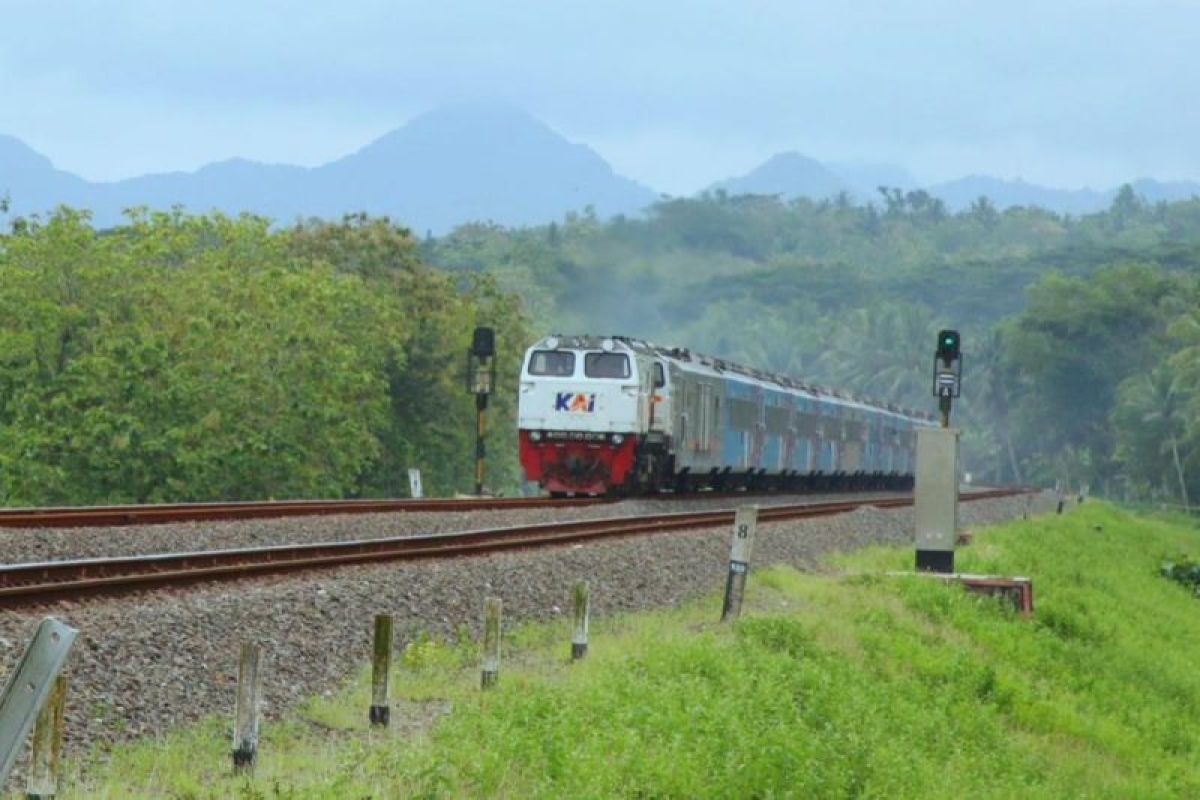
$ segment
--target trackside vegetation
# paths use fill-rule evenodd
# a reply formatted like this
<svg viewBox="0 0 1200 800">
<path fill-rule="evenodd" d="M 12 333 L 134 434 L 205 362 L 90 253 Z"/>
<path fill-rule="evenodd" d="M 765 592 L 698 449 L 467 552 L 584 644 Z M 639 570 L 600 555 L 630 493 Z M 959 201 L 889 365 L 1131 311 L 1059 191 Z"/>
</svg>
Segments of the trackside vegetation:
<svg viewBox="0 0 1200 800">
<path fill-rule="evenodd" d="M 1021 206 L 1000 210 L 985 197 L 957 212 L 924 192 L 884 188 L 873 202 L 711 194 L 659 201 L 637 216 L 604 220 L 586 211 L 542 226 L 510 228 L 475 221 L 438 237 L 415 238 L 402 224 L 357 214 L 332 222 L 131 211 L 124 224 L 97 232 L 85 211 L 61 209 L 43 217 L 13 217 L 0 232 L 0 506 L 402 494 L 407 467 L 422 467 L 430 494 L 470 488 L 472 408 L 461 387 L 462 357 L 475 323 L 496 327 L 501 361 L 489 428 L 489 485 L 503 491 L 518 489 L 513 407 L 521 348 L 554 331 L 626 334 L 696 350 L 894 403 L 929 409 L 933 337 L 941 327 L 962 330 L 965 373 L 956 419 L 962 427 L 964 468 L 989 485 L 1087 485 L 1107 497 L 1191 506 L 1200 484 L 1200 199 L 1149 204 L 1126 185 L 1105 211 L 1075 217 Z"/>
<path fill-rule="evenodd" d="M 522 295 L 537 320 L 553 330 L 618 331 L 703 352 L 917 408 L 929 408 L 932 349 L 939 328 L 958 328 L 963 334 L 965 382 L 956 415 L 963 427 L 963 466 L 988 484 L 1088 484 L 1106 496 L 1191 502 L 1200 492 L 1200 199 L 1149 204 L 1126 185 L 1105 211 L 1075 217 L 1028 206 L 1000 210 L 985 197 L 956 213 L 926 192 L 883 187 L 872 203 L 840 197 L 821 200 L 715 193 L 658 202 L 642 216 L 605 221 L 587 213 L 528 230 L 469 224 L 421 245 L 424 260 L 447 269 L 490 274 Z"/>
<path fill-rule="evenodd" d="M 1160 575 L 1164 555 L 1200 554 L 1200 530 L 1194 522 L 1131 515 L 1101 503 L 1089 503 L 1061 517 L 1034 518 L 980 531 L 958 558 L 963 571 L 1030 575 L 1036 580 L 1036 615 L 1025 621 L 1000 603 L 927 578 L 884 576 L 910 566 L 911 551 L 891 547 L 844 556 L 816 575 L 779 567 L 752 573 L 744 616 L 733 625 L 720 625 L 718 594 L 678 609 L 597 620 L 588 659 L 570 665 L 567 622 L 528 626 L 509 633 L 499 688 L 480 694 L 477 655 L 469 641 L 453 644 L 424 639 L 408 645 L 394 674 L 394 728 L 381 734 L 367 729 L 368 686 L 365 676 L 337 696 L 316 700 L 286 723 L 268 725 L 254 778 L 232 776 L 226 722 L 217 719 L 152 742 L 119 747 L 104 764 L 76 778 L 66 797 L 278 798 L 509 797 L 1179 797 L 1200 795 L 1200 603 L 1190 590 Z"/>
<path fill-rule="evenodd" d="M 473 406 L 463 387 L 464 357 L 474 324 L 487 322 L 500 331 L 501 381 L 493 408 L 497 424 L 489 484 L 516 485 L 516 459 L 507 445 L 513 418 L 516 367 L 526 334 L 519 302 L 486 276 L 452 275 L 422 265 L 410 232 L 385 220 L 353 215 L 337 223 L 307 222 L 280 229 L 261 217 L 131 212 L 126 225 L 97 233 L 85 214 L 63 209 L 44 219 L 20 219 L 8 235 L 0 234 L 0 506 L 308 497 L 407 495 L 406 468 L 419 467 L 431 493 L 448 494 L 471 486 Z"/>
</svg>

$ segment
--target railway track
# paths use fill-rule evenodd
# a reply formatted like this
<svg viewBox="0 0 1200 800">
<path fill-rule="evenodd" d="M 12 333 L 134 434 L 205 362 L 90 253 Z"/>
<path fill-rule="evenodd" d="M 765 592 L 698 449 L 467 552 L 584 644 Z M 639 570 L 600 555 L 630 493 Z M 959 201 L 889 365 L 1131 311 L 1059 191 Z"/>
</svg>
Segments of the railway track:
<svg viewBox="0 0 1200 800">
<path fill-rule="evenodd" d="M 489 498 L 470 497 L 462 498 L 359 500 L 314 500 L 200 503 L 0 509 L 0 528 L 60 528 L 117 526 L 141 524 L 161 524 L 185 521 L 206 521 L 303 516 L 400 512 L 442 512 L 520 509 L 547 507 L 576 507 L 612 502 L 611 498 L 589 497 L 556 499 L 539 497 Z"/>
<path fill-rule="evenodd" d="M 451 533 L 208 551 L 0 565 L 0 607 L 20 607 L 102 594 L 117 594 L 154 588 L 181 586 L 201 582 L 235 580 L 252 576 L 381 561 L 449 557 L 559 544 L 618 536 L 731 525 L 734 513 L 730 509 L 580 520 Z M 768 522 L 833 515 L 868 506 L 891 508 L 912 505 L 912 498 L 893 498 L 761 507 L 759 521 Z M 1020 494 L 1023 489 L 999 489 L 962 495 L 963 502 Z"/>
<path fill-rule="evenodd" d="M 20 529 L 104 527 L 163 524 L 192 521 L 218 521 L 324 515 L 411 512 L 450 512 L 582 507 L 616 502 L 620 498 L 610 497 L 461 497 L 455 498 L 251 501 L 163 504 L 20 508 L 0 508 L 0 528 Z M 771 495 L 743 492 L 705 492 L 696 494 L 669 494 L 650 495 L 654 499 L 735 498 L 746 499 Z"/>
</svg>

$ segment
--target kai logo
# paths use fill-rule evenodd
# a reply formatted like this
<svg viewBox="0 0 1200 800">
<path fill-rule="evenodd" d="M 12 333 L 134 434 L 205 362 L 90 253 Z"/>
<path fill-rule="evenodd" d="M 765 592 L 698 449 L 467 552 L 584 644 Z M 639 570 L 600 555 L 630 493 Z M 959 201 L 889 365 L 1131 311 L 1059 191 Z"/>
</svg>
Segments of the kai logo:
<svg viewBox="0 0 1200 800">
<path fill-rule="evenodd" d="M 554 410 L 571 413 L 593 413 L 595 409 L 595 393 L 590 394 L 569 392 L 560 392 L 556 394 Z"/>
</svg>

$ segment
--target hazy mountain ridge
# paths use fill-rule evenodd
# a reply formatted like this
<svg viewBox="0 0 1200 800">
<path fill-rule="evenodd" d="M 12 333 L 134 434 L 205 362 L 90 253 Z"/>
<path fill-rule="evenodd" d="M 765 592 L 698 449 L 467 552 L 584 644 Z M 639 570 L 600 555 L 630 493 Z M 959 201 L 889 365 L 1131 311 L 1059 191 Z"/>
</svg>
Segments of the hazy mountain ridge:
<svg viewBox="0 0 1200 800">
<path fill-rule="evenodd" d="M 180 205 L 195 212 L 258 213 L 286 223 L 301 217 L 337 218 L 356 210 L 389 217 L 418 231 L 442 233 L 466 222 L 491 221 L 507 226 L 540 225 L 590 206 L 602 217 L 636 213 L 659 199 L 655 191 L 619 174 L 589 146 L 571 142 L 526 112 L 503 106 L 477 105 L 442 108 L 422 115 L 340 159 L 312 168 L 234 158 L 209 164 L 191 172 L 158 173 L 111 182 L 92 182 L 55 168 L 50 160 L 14 137 L 0 135 L 0 198 L 9 197 L 12 215 L 42 212 L 63 204 L 91 210 L 98 227 L 119 224 L 124 208 L 143 206 L 159 209 Z M 919 184 L 904 168 L 891 164 L 825 163 L 793 151 L 776 154 L 748 173 L 713 183 L 709 191 L 829 199 L 843 193 L 859 203 L 879 200 L 877 186 L 915 190 Z M 984 195 L 997 207 L 1036 206 L 1078 215 L 1108 208 L 1118 189 L 1062 189 L 979 174 L 924 187 L 953 211 L 963 210 Z M 1145 178 L 1131 182 L 1135 191 L 1151 202 L 1200 196 L 1200 182 L 1162 181 Z"/>
<path fill-rule="evenodd" d="M 745 175 L 716 182 L 709 191 L 776 195 L 786 198 L 832 199 L 843 191 L 856 202 L 871 202 L 879 199 L 878 187 L 883 186 L 911 190 L 918 188 L 918 183 L 903 169 L 894 165 L 880 164 L 865 167 L 856 165 L 827 165 L 794 152 L 775 155 Z M 983 175 L 973 175 L 954 180 L 922 187 L 930 194 L 942 200 L 950 211 L 963 211 L 984 195 L 999 209 L 1021 206 L 1036 206 L 1061 213 L 1076 214 L 1092 213 L 1107 208 L 1119 190 L 1119 186 L 1103 190 L 1054 188 L 1027 182 L 1021 179 L 1004 179 Z M 1129 181 L 1135 192 L 1149 202 L 1185 200 L 1200 195 L 1200 181 L 1161 181 L 1145 177 Z"/>
<path fill-rule="evenodd" d="M 64 204 L 90 209 L 98 227 L 119 223 L 124 207 L 168 208 L 177 204 L 198 212 L 216 209 L 231 214 L 249 211 L 287 222 L 300 217 L 336 218 L 356 210 L 388 216 L 419 231 L 443 232 L 467 221 L 491 221 L 506 225 L 541 224 L 590 205 L 602 216 L 634 213 L 656 201 L 657 193 L 614 172 L 608 163 L 587 146 L 572 143 L 526 113 L 505 107 L 467 106 L 430 111 L 351 154 L 314 169 L 234 159 L 209 164 L 193 172 L 160 173 L 111 182 L 91 182 L 54 168 L 48 159 L 12 137 L 0 137 L 0 197 L 9 196 L 14 214 L 36 213 Z"/>
</svg>

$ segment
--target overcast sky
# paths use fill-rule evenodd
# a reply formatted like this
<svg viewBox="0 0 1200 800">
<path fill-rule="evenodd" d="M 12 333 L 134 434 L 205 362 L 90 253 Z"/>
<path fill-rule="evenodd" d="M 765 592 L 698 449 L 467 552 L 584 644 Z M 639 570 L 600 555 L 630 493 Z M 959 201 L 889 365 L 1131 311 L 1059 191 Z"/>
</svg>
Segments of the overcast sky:
<svg viewBox="0 0 1200 800">
<path fill-rule="evenodd" d="M 252 0 L 61 2 L 50 0 L 0 0 L 0 132 L 20 137 L 63 168 L 95 180 L 190 168 L 232 156 L 313 166 L 352 151 L 425 110 L 451 102 L 486 100 L 520 105 L 571 139 L 589 144 L 623 173 L 667 193 L 688 194 L 720 178 L 745 172 L 775 152 L 794 149 L 823 160 L 888 161 L 904 166 L 925 182 L 982 172 L 1061 186 L 1105 186 L 1138 176 L 1200 179 L 1200 2 L 1070 0 L 832 2 L 521 0 L 365 0 L 258 2 Z"/>
</svg>

